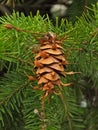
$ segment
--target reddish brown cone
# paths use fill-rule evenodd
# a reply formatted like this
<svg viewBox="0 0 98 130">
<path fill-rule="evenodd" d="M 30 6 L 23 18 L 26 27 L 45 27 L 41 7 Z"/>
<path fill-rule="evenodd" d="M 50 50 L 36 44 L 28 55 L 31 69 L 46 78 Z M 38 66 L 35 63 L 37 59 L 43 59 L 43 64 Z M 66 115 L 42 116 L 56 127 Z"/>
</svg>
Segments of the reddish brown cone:
<svg viewBox="0 0 98 130">
<path fill-rule="evenodd" d="M 67 63 L 66 59 L 65 59 L 61 44 L 62 43 L 58 41 L 56 35 L 52 33 L 48 33 L 45 37 L 45 40 L 44 37 L 41 39 L 39 39 L 40 45 L 39 51 L 35 57 L 35 59 L 34 64 L 37 69 L 36 76 L 37 74 L 38 79 L 38 83 L 41 90 L 45 92 L 44 96 L 42 97 L 44 97 L 48 96 L 51 92 L 56 93 L 55 90 L 55 86 L 69 86 L 70 84 L 71 83 L 67 84 L 64 84 L 62 83 L 60 78 L 62 77 L 60 76 L 65 76 L 66 73 L 65 73 L 64 69 Z"/>
</svg>

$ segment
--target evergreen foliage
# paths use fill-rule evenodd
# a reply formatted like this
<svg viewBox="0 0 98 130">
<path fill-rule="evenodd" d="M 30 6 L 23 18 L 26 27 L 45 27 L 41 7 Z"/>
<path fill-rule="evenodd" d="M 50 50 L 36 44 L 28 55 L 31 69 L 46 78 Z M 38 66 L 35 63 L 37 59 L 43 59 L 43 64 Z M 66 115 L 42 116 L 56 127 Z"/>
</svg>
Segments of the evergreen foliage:
<svg viewBox="0 0 98 130">
<path fill-rule="evenodd" d="M 93 15 L 90 14 L 89 11 L 76 21 L 74 25 L 70 22 L 65 22 L 62 18 L 61 25 L 58 24 L 58 19 L 56 19 L 56 23 L 54 26 L 48 17 L 41 17 L 38 12 L 33 18 L 32 15 L 25 17 L 23 13 L 21 14 L 15 12 L 10 16 L 5 16 L 0 19 L 1 24 L 0 25 L 0 75 L 1 73 L 0 80 L 0 130 L 45 130 L 42 126 L 46 124 L 46 130 L 87 130 L 98 130 L 98 117 L 97 113 L 98 103 L 98 57 L 98 28 L 97 30 L 98 22 L 98 3 L 90 9 Z M 29 81 L 28 75 L 32 75 L 35 76 L 34 59 L 34 54 L 32 53 L 32 49 L 35 45 L 39 45 L 35 38 L 35 35 L 39 37 L 42 33 L 46 33 L 48 32 L 51 31 L 57 34 L 59 38 L 63 35 L 66 35 L 66 38 L 63 44 L 63 49 L 66 57 L 69 63 L 65 71 L 71 71 L 80 72 L 80 74 L 70 75 L 69 77 L 67 74 L 66 78 L 61 78 L 65 83 L 70 82 L 74 82 L 73 86 L 67 87 L 63 87 L 59 95 L 53 95 L 48 99 L 46 99 L 44 104 L 45 110 L 45 119 L 43 120 L 40 114 L 42 105 L 40 99 L 42 92 L 39 90 L 34 90 L 32 86 L 37 86 L 37 81 Z M 29 30 L 29 32 L 23 31 L 17 31 L 14 29 L 8 29 L 4 27 L 8 24 L 10 24 L 14 26 L 23 30 Z M 86 100 L 86 102 L 82 101 Z M 5 71 L 5 73 L 2 72 Z"/>
</svg>

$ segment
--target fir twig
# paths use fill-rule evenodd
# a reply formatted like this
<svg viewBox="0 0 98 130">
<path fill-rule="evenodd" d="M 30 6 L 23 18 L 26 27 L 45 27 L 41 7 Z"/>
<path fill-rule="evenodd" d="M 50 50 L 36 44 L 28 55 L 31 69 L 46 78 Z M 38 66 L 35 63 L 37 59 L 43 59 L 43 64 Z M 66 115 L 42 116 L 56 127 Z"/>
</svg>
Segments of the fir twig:
<svg viewBox="0 0 98 130">
<path fill-rule="evenodd" d="M 66 99 L 64 98 L 63 89 L 62 91 L 61 87 L 59 87 L 59 92 L 60 90 L 59 94 L 60 92 L 59 96 L 64 106 L 65 112 L 66 115 L 67 113 L 67 118 L 69 126 L 69 130 L 72 130 L 72 124 L 69 112 Z"/>
</svg>

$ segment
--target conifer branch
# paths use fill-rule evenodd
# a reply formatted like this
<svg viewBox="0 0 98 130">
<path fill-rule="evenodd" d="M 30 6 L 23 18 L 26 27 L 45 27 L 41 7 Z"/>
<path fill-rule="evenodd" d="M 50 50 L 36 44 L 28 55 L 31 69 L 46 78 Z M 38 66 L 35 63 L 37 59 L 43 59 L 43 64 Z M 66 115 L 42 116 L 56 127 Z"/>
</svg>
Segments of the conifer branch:
<svg viewBox="0 0 98 130">
<path fill-rule="evenodd" d="M 7 102 L 14 96 L 19 92 L 26 86 L 27 82 L 27 80 L 25 83 L 21 85 L 13 91 L 10 93 L 11 94 L 7 96 L 0 101 L 0 105 L 2 105 L 6 102 Z"/>
<path fill-rule="evenodd" d="M 66 98 L 65 100 L 64 95 L 60 87 L 59 88 L 59 92 L 60 90 L 59 94 L 60 92 L 59 96 L 64 106 L 65 112 L 66 115 L 67 113 L 67 118 L 69 126 L 69 130 L 72 130 L 72 124 L 69 112 L 69 109 L 68 108 Z"/>
</svg>

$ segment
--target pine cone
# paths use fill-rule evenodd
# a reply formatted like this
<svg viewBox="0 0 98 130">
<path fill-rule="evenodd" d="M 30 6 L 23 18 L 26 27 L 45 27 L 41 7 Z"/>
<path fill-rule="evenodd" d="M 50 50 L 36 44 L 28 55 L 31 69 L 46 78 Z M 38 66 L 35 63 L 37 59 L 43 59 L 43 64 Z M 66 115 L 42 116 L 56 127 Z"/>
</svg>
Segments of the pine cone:
<svg viewBox="0 0 98 130">
<path fill-rule="evenodd" d="M 34 64 L 37 69 L 36 75 L 37 75 L 38 80 L 38 84 L 41 90 L 45 92 L 45 93 L 44 97 L 48 96 L 51 92 L 56 93 L 55 88 L 55 86 L 69 86 L 70 84 L 71 83 L 67 84 L 63 84 L 60 79 L 61 79 L 61 76 L 65 76 L 65 72 L 64 69 L 66 66 L 66 59 L 65 59 L 63 50 L 61 44 L 62 42 L 58 40 L 57 41 L 57 37 L 56 35 L 52 33 L 48 33 L 46 36 L 39 40 L 40 44 L 39 52 L 38 53 L 35 57 L 35 59 Z"/>
</svg>

